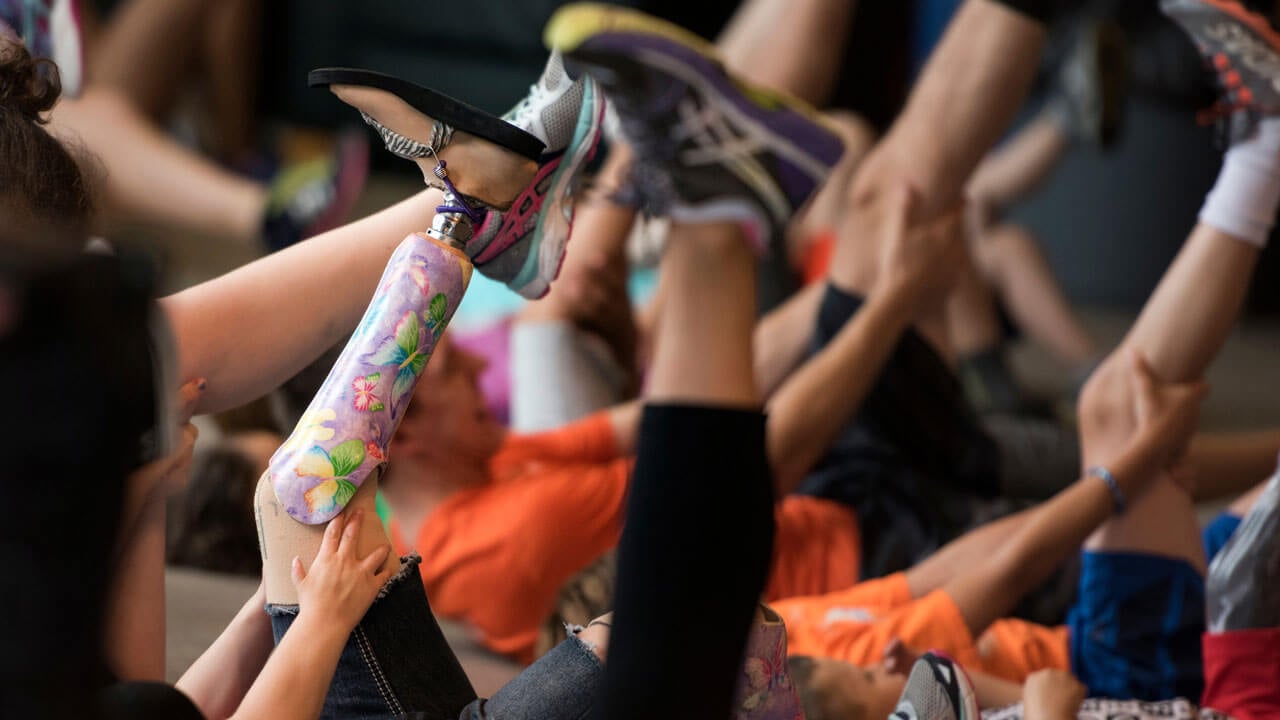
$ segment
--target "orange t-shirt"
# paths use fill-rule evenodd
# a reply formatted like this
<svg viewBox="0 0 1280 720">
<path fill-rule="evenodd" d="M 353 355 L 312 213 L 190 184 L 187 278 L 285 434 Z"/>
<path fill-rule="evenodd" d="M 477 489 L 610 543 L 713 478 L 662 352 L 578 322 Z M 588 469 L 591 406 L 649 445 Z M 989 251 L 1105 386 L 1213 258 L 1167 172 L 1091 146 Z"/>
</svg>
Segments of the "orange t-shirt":
<svg viewBox="0 0 1280 720">
<path fill-rule="evenodd" d="M 810 597 L 788 599 L 771 605 L 782 617 L 786 625 L 789 654 L 828 657 L 866 667 L 881 663 L 885 647 L 895 636 L 915 650 L 940 649 L 966 667 L 1015 682 L 1023 682 L 1030 673 L 1047 668 L 1070 670 L 1067 627 L 1051 628 L 1015 619 L 997 620 L 975 643 L 956 604 L 943 590 L 936 590 L 918 599 L 913 599 L 904 573 L 861 583 L 847 590 Z"/>
<path fill-rule="evenodd" d="M 541 623 L 551 613 L 562 585 L 619 541 L 632 460 L 620 457 L 608 413 L 599 413 L 559 429 L 542 433 L 511 436 L 490 463 L 491 483 L 458 492 L 436 507 L 408 544 L 393 517 L 391 530 L 397 552 L 418 551 L 423 557 L 421 572 L 432 608 L 438 615 L 467 621 L 489 649 L 529 662 Z M 857 581 L 861 549 L 855 515 L 838 503 L 795 495 L 778 504 L 774 567 L 767 591 L 768 598 L 820 593 L 848 587 Z"/>
</svg>

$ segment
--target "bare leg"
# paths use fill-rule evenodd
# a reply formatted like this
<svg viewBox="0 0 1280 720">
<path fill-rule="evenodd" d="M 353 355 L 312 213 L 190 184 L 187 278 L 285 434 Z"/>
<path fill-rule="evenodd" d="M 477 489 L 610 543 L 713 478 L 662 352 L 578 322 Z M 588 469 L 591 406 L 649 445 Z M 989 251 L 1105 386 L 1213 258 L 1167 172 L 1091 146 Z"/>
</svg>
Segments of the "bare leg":
<svg viewBox="0 0 1280 720">
<path fill-rule="evenodd" d="M 149 120 L 113 89 L 90 87 L 80 99 L 65 99 L 54 109 L 51 128 L 58 138 L 74 147 L 83 147 L 104 166 L 105 225 L 128 222 L 152 224 L 173 230 L 215 238 L 229 238 L 247 244 L 258 240 L 268 193 L 263 186 L 231 174 L 169 139 L 152 125 Z"/>
<path fill-rule="evenodd" d="M 1280 451 L 1280 430 L 1260 430 L 1247 432 L 1201 433 L 1194 439 L 1188 452 L 1190 464 L 1196 472 L 1195 501 L 1209 501 L 1237 495 L 1254 486 L 1258 478 L 1270 476 L 1276 470 L 1277 455 Z"/>
<path fill-rule="evenodd" d="M 735 225 L 682 226 L 674 225 L 662 266 L 671 300 L 664 304 L 647 394 L 648 402 L 699 404 L 721 407 L 758 408 L 760 401 L 755 382 L 751 341 L 755 322 L 754 258 Z"/>
<path fill-rule="evenodd" d="M 1014 225 L 1001 225 L 988 232 L 977 245 L 975 255 L 984 280 L 993 286 L 1017 325 L 1034 341 L 1043 346 L 1070 369 L 1078 372 L 1098 357 L 1097 346 L 1077 318 L 1035 240 L 1025 229 Z"/>
<path fill-rule="evenodd" d="M 1001 343 L 1001 328 L 998 322 L 997 300 L 994 290 L 976 266 L 970 252 L 965 254 L 964 264 L 959 273 L 956 284 L 947 298 L 945 311 L 948 331 L 956 358 L 965 358 L 996 347 Z"/>
<path fill-rule="evenodd" d="M 255 138 L 255 103 L 258 87 L 259 53 L 263 7 L 260 0 L 221 0 L 209 3 L 209 18 L 205 27 L 202 65 L 206 96 L 211 116 L 211 149 L 218 157 L 233 161 L 241 158 L 253 149 Z"/>
<path fill-rule="evenodd" d="M 856 8 L 856 2 L 848 0 L 747 0 L 739 8 L 716 43 L 729 69 L 745 79 L 771 89 L 786 91 L 818 107 L 828 102 L 839 72 L 850 25 Z M 823 37 L 823 42 L 814 43 L 816 37 Z"/>
<path fill-rule="evenodd" d="M 989 153 L 978 166 L 967 186 L 967 192 L 974 201 L 1002 208 L 1028 195 L 1046 179 L 1061 157 L 1069 142 L 1069 137 L 1058 120 L 1048 113 L 1041 113 L 1037 118 L 1003 146 Z"/>
<path fill-rule="evenodd" d="M 201 24 L 207 24 L 211 8 L 224 3 L 199 0 L 130 0 L 119 7 L 104 26 L 104 30 L 91 50 L 89 84 L 110 87 L 123 95 L 154 120 L 171 109 L 183 78 L 195 68 Z"/>
<path fill-rule="evenodd" d="M 626 242 L 637 213 L 634 208 L 610 200 L 622 183 L 630 166 L 630 150 L 620 145 L 613 148 L 588 197 L 577 202 L 572 241 L 568 244 L 559 277 L 546 296 L 528 304 L 517 314 L 511 329 L 511 430 L 518 432 L 534 432 L 558 427 L 634 397 L 636 384 L 637 333 L 628 292 Z"/>
<path fill-rule="evenodd" d="M 880 249 L 879 232 L 885 221 L 888 190 L 909 183 L 923 194 L 918 219 L 933 217 L 957 201 L 971 173 L 1021 103 L 1030 83 L 1045 36 L 1043 25 L 991 0 L 968 0 L 957 14 L 923 72 L 905 110 L 881 144 L 867 157 L 852 188 L 850 212 L 838 232 L 851 240 L 836 246 L 831 281 L 843 289 L 866 294 L 876 282 L 876 262 Z M 943 348 L 946 344 L 940 311 L 931 318 L 922 318 L 919 327 Z"/>
<path fill-rule="evenodd" d="M 789 259 L 793 266 L 799 266 L 809 243 L 813 241 L 817 233 L 829 233 L 840 225 L 844 217 L 851 185 L 857 170 L 876 142 L 876 134 L 873 128 L 857 114 L 844 112 L 829 112 L 824 115 L 839 131 L 845 146 L 845 153 L 811 201 L 792 221 L 788 230 L 787 245 Z"/>
<path fill-rule="evenodd" d="M 1121 349 L 1138 348 L 1158 376 L 1170 381 L 1187 381 L 1200 377 L 1220 348 L 1237 318 L 1259 250 L 1208 225 L 1198 224 L 1121 345 Z M 1205 561 L 1191 495 L 1167 478 L 1160 478 L 1147 492 L 1135 499 L 1129 512 L 1106 523 L 1086 545 L 1087 549 L 1157 553 L 1184 558 L 1203 573 Z M 1108 357 L 1086 386 L 1080 402 L 1095 402 L 1111 408 L 1106 421 L 1118 437 L 1134 428 L 1134 419 L 1127 409 L 1134 392 L 1123 366 L 1123 353 L 1117 352 Z M 1106 464 L 1110 449 L 1102 449 L 1098 458 L 1084 457 L 1084 465 Z M 1157 523 L 1145 522 L 1134 518 L 1161 518 Z"/>
</svg>

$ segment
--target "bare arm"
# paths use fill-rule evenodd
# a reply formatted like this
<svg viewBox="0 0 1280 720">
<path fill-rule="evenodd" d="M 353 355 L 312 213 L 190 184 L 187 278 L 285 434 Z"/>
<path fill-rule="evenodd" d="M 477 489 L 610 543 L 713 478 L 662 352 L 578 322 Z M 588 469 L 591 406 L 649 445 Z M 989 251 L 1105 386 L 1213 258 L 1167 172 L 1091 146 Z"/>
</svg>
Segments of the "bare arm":
<svg viewBox="0 0 1280 720">
<path fill-rule="evenodd" d="M 119 559 L 120 570 L 114 579 L 110 602 L 107 635 L 107 653 L 112 671 L 123 681 L 163 681 L 165 670 L 166 607 L 164 581 L 165 529 L 166 515 L 162 498 L 150 503 L 132 529 L 128 543 Z"/>
<path fill-rule="evenodd" d="M 1100 478 L 1086 476 L 1036 508 L 1030 517 L 992 557 L 950 580 L 943 588 L 959 608 L 973 637 L 979 636 L 995 620 L 1007 614 L 1025 593 L 1042 581 L 1065 559 L 1078 550 L 1088 537 L 1112 516 L 1115 509 L 1112 494 Z M 1185 449 L 1197 421 L 1199 403 L 1205 392 L 1203 384 L 1169 385 L 1157 390 L 1146 366 L 1136 361 L 1133 371 L 1142 407 L 1137 431 L 1128 436 L 1124 449 L 1107 465 L 1125 497 L 1133 499 Z M 1088 407 L 1081 408 L 1081 433 L 1085 457 L 1098 457 L 1090 451 L 1100 440 L 1113 441 L 1106 431 L 1099 432 Z M 1149 419 L 1140 417 L 1149 411 Z"/>
<path fill-rule="evenodd" d="M 754 332 L 753 343 L 757 381 L 762 397 L 767 398 L 771 397 L 795 369 L 800 365 L 809 349 L 812 338 L 814 325 L 826 285 L 819 283 L 806 287 L 787 300 L 783 305 L 770 312 L 758 322 Z"/>
<path fill-rule="evenodd" d="M 176 452 L 137 471 L 127 480 L 117 563 L 118 570 L 112 579 L 107 609 L 106 654 L 113 672 L 122 680 L 163 681 L 165 668 L 165 591 L 164 582 L 166 503 L 174 488 L 185 484 L 197 431 L 187 420 L 189 413 L 203 391 L 198 380 L 183 386 L 178 393 L 181 399 L 180 419 L 185 423 L 181 432 L 181 444 Z"/>
<path fill-rule="evenodd" d="M 195 412 L 215 412 L 240 405 L 271 390 L 349 334 L 357 324 L 394 249 L 408 234 L 425 229 L 442 197 L 438 192 L 430 189 L 381 212 L 256 261 L 227 274 L 160 300 L 173 330 L 179 354 L 180 378 L 205 377 L 210 386 Z"/>
<path fill-rule="evenodd" d="M 790 492 L 827 450 L 841 429 L 849 422 L 873 387 L 903 332 L 923 309 L 939 301 L 954 281 L 955 269 L 966 251 L 960 230 L 962 208 L 958 207 L 927 224 L 912 223 L 919 197 L 906 185 L 897 188 L 889 200 L 889 218 L 879 260 L 880 280 L 868 295 L 864 304 L 827 345 L 784 382 L 769 402 L 768 448 L 779 496 Z"/>
<path fill-rule="evenodd" d="M 980 708 L 997 708 L 1013 704 L 1023 699 L 1023 687 L 1016 683 L 983 673 L 965 670 L 973 684 Z"/>
<path fill-rule="evenodd" d="M 1080 705 L 1087 693 L 1086 688 L 1068 672 L 1059 670 L 1041 670 L 1029 676 L 1024 691 L 1024 720 L 1076 720 Z"/>
<path fill-rule="evenodd" d="M 265 612 L 265 589 L 261 584 L 217 639 L 178 680 L 176 687 L 190 698 L 208 720 L 219 720 L 230 717 L 241 703 L 274 649 L 274 640 L 269 618 Z"/>
<path fill-rule="evenodd" d="M 380 546 L 363 558 L 357 555 L 363 511 L 358 510 L 349 517 L 341 514 L 326 527 L 319 551 L 309 570 L 304 570 L 301 561 L 294 557 L 292 578 L 297 589 L 299 614 L 231 717 L 246 720 L 270 717 L 279 720 L 313 720 L 319 716 L 343 649 L 350 635 L 390 576 L 389 570 L 383 566 L 390 549 L 389 545 Z"/>
<path fill-rule="evenodd" d="M 912 320 L 912 300 L 910 288 L 891 288 L 871 294 L 866 303 L 826 347 L 792 375 L 770 400 L 767 442 L 779 495 L 790 493 L 809 470 L 825 453 L 840 430 L 855 413 L 872 387 L 902 333 Z"/>
</svg>

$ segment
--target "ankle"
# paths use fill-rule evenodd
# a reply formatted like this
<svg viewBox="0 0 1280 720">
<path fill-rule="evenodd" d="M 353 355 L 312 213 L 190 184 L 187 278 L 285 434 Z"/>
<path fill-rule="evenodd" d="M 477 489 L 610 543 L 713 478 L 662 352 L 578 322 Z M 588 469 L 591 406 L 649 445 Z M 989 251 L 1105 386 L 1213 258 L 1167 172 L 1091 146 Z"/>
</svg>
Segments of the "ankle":
<svg viewBox="0 0 1280 720">
<path fill-rule="evenodd" d="M 1260 122 L 1255 133 L 1247 139 L 1236 143 L 1226 153 L 1217 181 L 1205 200 L 1199 215 L 1200 221 L 1245 242 L 1260 248 L 1267 244 L 1280 204 L 1280 118 L 1266 118 Z"/>
<path fill-rule="evenodd" d="M 456 132 L 451 142 L 440 153 L 440 159 L 447 162 L 450 179 L 461 193 L 501 210 L 508 209 L 515 198 L 532 182 L 538 167 L 536 163 L 506 149 L 462 132 Z M 433 156 L 417 160 L 429 185 L 439 183 L 433 172 L 438 162 Z"/>
</svg>

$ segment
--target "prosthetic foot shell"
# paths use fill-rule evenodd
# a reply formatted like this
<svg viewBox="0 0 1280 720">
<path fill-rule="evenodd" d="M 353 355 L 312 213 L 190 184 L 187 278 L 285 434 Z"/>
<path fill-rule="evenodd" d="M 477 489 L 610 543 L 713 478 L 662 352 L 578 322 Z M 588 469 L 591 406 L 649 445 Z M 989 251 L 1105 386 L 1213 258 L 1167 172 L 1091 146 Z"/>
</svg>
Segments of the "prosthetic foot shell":
<svg viewBox="0 0 1280 720">
<path fill-rule="evenodd" d="M 411 235 L 402 242 L 391 258 L 362 321 L 292 434 L 271 459 L 268 470 L 276 496 L 291 517 L 305 524 L 322 524 L 339 514 L 369 474 L 385 464 L 389 446 L 429 358 L 464 295 L 473 267 L 464 254 L 424 235 Z"/>
</svg>

